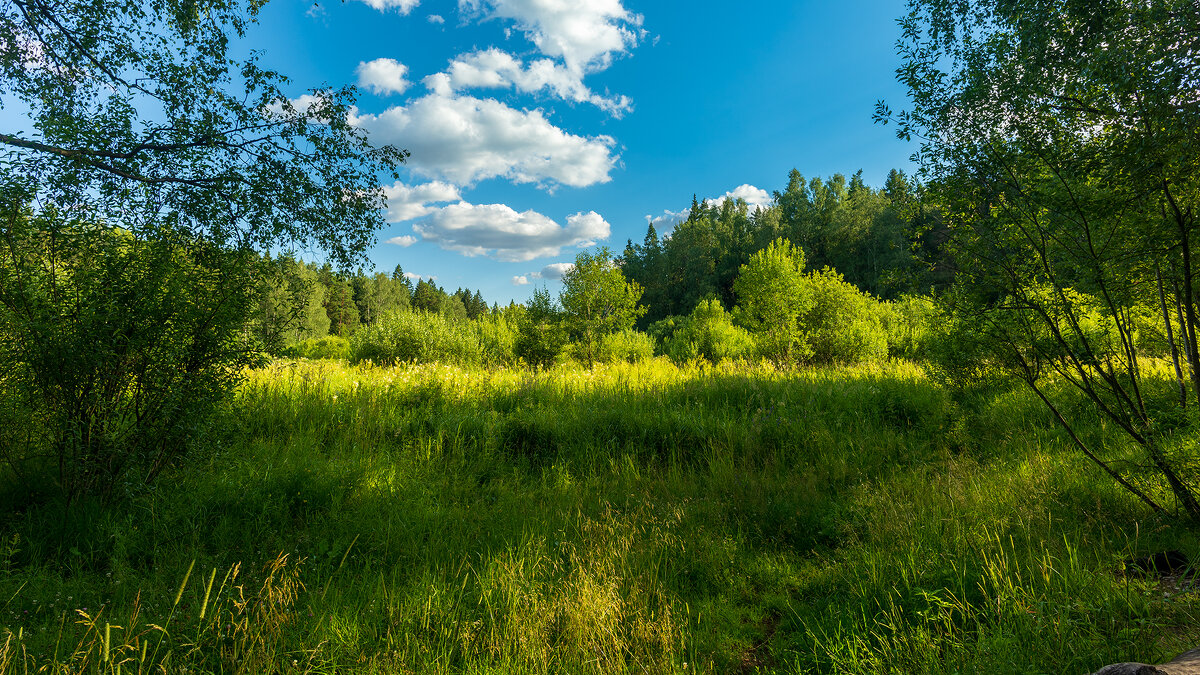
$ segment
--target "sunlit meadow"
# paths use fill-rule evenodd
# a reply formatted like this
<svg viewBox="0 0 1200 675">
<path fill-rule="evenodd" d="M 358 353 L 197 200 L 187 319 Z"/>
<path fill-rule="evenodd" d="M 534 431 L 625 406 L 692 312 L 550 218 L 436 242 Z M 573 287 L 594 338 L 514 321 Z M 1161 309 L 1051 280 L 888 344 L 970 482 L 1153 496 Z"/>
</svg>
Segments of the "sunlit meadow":
<svg viewBox="0 0 1200 675">
<path fill-rule="evenodd" d="M 1168 656 L 1200 641 L 1200 602 L 1183 588 L 1125 573 L 1122 561 L 1141 552 L 1194 546 L 1194 534 L 1159 522 L 1075 454 L 1037 402 L 1020 391 L 951 394 L 907 361 L 850 369 L 776 370 L 767 365 L 677 366 L 659 358 L 642 364 L 540 371 L 464 369 L 448 366 L 350 367 L 339 361 L 282 361 L 249 374 L 237 399 L 197 455 L 203 468 L 168 476 L 113 510 L 77 502 L 71 520 L 49 507 L 30 507 L 5 534 L 0 553 L 0 672 L 751 673 L 1084 673 L 1108 662 Z M 17 508 L 37 485 L 6 497 Z"/>
</svg>

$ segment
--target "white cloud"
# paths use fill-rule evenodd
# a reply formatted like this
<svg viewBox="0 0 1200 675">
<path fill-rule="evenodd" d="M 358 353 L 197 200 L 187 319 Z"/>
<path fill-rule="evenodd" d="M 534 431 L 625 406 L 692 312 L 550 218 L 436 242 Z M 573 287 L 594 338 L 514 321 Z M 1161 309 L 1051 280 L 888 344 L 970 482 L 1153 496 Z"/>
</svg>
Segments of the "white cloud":
<svg viewBox="0 0 1200 675">
<path fill-rule="evenodd" d="M 380 58 L 367 62 L 360 62 L 356 70 L 359 86 L 369 89 L 377 95 L 401 94 L 412 84 L 405 79 L 408 72 L 407 66 L 393 59 L 387 58 Z"/>
<path fill-rule="evenodd" d="M 526 64 L 501 49 L 492 48 L 458 56 L 451 63 L 446 72 L 427 77 L 425 81 L 431 90 L 444 92 L 475 88 L 514 88 L 527 94 L 544 90 L 562 99 L 582 103 L 589 103 L 618 116 L 631 108 L 631 100 L 626 96 L 605 97 L 592 92 L 582 81 L 582 73 L 560 65 L 549 59 L 540 59 Z"/>
<path fill-rule="evenodd" d="M 715 198 L 709 200 L 710 204 L 719 207 L 728 199 L 742 199 L 746 201 L 752 213 L 756 207 L 768 208 L 773 201 L 772 196 L 764 190 L 748 184 L 743 184 L 719 197 Z"/>
<path fill-rule="evenodd" d="M 557 255 L 567 246 L 589 246 L 610 235 L 611 226 L 596 212 L 578 213 L 568 217 L 565 225 L 560 225 L 551 218 L 531 210 L 518 212 L 504 204 L 473 205 L 464 201 L 438 209 L 428 220 L 413 226 L 414 231 L 424 240 L 435 243 L 444 249 L 458 252 L 468 256 L 485 255 L 505 262 L 516 262 Z"/>
<path fill-rule="evenodd" d="M 409 247 L 415 244 L 418 240 L 417 238 L 411 235 L 405 235 L 389 238 L 386 242 L 392 244 L 404 247 Z"/>
<path fill-rule="evenodd" d="M 660 237 L 670 233 L 678 224 L 686 220 L 690 213 L 690 209 L 685 209 L 679 212 L 673 212 L 669 210 L 664 210 L 662 215 L 656 217 L 651 215 L 645 215 L 648 225 L 653 224 L 657 232 Z"/>
<path fill-rule="evenodd" d="M 607 182 L 617 161 L 612 151 L 615 141 L 611 136 L 584 137 L 567 133 L 550 123 L 539 110 L 523 111 L 511 108 L 496 100 L 449 96 L 435 92 L 403 106 L 393 107 L 378 115 L 354 115 L 350 121 L 367 129 L 375 143 L 407 148 L 412 153 L 407 165 L 417 173 L 428 177 L 444 179 L 461 185 L 502 176 L 515 183 L 535 183 L 553 188 L 557 185 L 580 187 Z"/>
<path fill-rule="evenodd" d="M 411 280 L 416 281 L 421 279 L 425 279 L 431 281 L 436 281 L 439 277 L 436 275 L 423 275 L 409 272 L 405 272 L 404 277 Z"/>
<path fill-rule="evenodd" d="M 574 268 L 574 263 L 552 263 L 542 268 L 540 272 L 534 273 L 530 276 L 537 278 L 559 280 Z"/>
<path fill-rule="evenodd" d="M 642 33 L 642 17 L 625 9 L 620 0 L 459 0 L 460 10 L 485 14 L 492 17 L 513 20 L 530 41 L 534 43 L 542 54 L 555 58 L 561 58 L 569 70 L 580 74 L 599 71 L 609 67 L 614 54 L 624 53 L 636 45 Z"/>
<path fill-rule="evenodd" d="M 445 19 L 441 15 L 435 14 L 430 14 L 427 18 L 428 22 L 432 24 L 445 24 Z"/>
<path fill-rule="evenodd" d="M 385 12 L 393 9 L 402 15 L 407 15 L 416 7 L 420 4 L 420 0 L 360 0 L 378 11 Z"/>
<path fill-rule="evenodd" d="M 518 276 L 512 276 L 512 285 L 519 286 L 528 285 L 530 282 L 527 276 L 522 275 Z"/>
<path fill-rule="evenodd" d="M 384 188 L 388 206 L 384 218 L 389 222 L 400 222 L 425 216 L 437 210 L 432 204 L 459 201 L 461 197 L 459 189 L 455 186 L 441 181 L 435 181 L 421 185 L 409 186 L 399 182 Z"/>
<path fill-rule="evenodd" d="M 709 205 L 718 208 L 727 200 L 740 198 L 746 201 L 751 213 L 758 207 L 767 208 L 773 203 L 773 198 L 767 191 L 748 184 L 743 184 L 720 196 L 706 200 Z M 678 212 L 666 210 L 659 216 L 645 215 L 648 224 L 653 224 L 660 237 L 669 236 L 676 226 L 687 220 L 691 212 L 689 207 Z"/>
<path fill-rule="evenodd" d="M 331 103 L 329 97 L 324 93 L 304 94 L 294 99 L 278 99 L 260 110 L 265 117 L 289 119 L 301 115 L 313 115 L 312 122 L 323 123 L 328 123 L 328 117 L 322 114 L 326 112 L 325 108 Z"/>
</svg>

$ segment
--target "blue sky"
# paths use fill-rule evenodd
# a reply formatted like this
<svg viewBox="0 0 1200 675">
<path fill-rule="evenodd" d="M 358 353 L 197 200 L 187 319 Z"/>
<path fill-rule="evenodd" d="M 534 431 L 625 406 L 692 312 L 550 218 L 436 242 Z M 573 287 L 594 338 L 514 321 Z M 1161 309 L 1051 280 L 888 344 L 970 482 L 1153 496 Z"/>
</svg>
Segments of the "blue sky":
<svg viewBox="0 0 1200 675">
<path fill-rule="evenodd" d="M 630 0 L 349 0 L 342 2 L 276 0 L 265 7 L 247 42 L 263 52 L 263 63 L 293 78 L 297 98 L 309 88 L 355 84 L 361 89 L 355 120 L 375 139 L 413 152 L 398 184 L 388 182 L 390 223 L 369 255 L 379 271 L 390 271 L 398 263 L 409 273 L 435 278 L 442 287 L 479 289 L 489 302 L 523 301 L 542 283 L 557 291 L 556 275 L 583 247 L 606 245 L 619 253 L 628 238 L 641 242 L 649 217 L 666 219 L 689 206 L 693 193 L 702 199 L 732 194 L 763 201 L 783 186 L 792 167 L 809 177 L 862 170 L 868 183 L 879 187 L 891 168 L 909 169 L 912 147 L 895 139 L 890 128 L 871 124 L 874 101 L 882 98 L 901 108 L 905 94 L 894 81 L 896 18 L 904 9 L 899 0 L 775 1 L 731 3 Z"/>
</svg>

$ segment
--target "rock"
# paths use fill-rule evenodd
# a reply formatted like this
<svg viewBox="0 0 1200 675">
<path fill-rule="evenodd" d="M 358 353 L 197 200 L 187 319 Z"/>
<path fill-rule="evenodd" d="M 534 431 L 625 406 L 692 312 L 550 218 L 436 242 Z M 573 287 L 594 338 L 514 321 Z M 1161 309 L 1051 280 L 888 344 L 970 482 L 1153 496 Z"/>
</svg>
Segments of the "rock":
<svg viewBox="0 0 1200 675">
<path fill-rule="evenodd" d="M 1097 671 L 1092 675 L 1200 675 L 1200 647 L 1180 655 L 1171 661 L 1157 666 L 1140 663 L 1120 663 L 1107 666 Z"/>
</svg>

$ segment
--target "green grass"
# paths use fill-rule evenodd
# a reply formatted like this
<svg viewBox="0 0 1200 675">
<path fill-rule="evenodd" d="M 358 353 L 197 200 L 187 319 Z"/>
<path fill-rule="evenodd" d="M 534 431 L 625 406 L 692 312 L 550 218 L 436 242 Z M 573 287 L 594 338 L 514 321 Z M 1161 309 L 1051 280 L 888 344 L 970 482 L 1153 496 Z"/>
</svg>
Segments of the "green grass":
<svg viewBox="0 0 1200 675">
<path fill-rule="evenodd" d="M 232 409 L 190 465 L 113 507 L 77 503 L 65 519 L 61 507 L 8 490 L 14 510 L 0 535 L 0 672 L 188 672 L 821 673 L 1084 673 L 1113 661 L 1160 659 L 1200 643 L 1200 600 L 1118 572 L 1126 556 L 1176 547 L 1198 556 L 1197 533 L 1178 522 L 1155 518 L 1075 454 L 1045 412 L 1024 392 L 990 392 L 957 402 L 910 364 L 788 372 L 762 367 L 678 368 L 660 360 L 585 370 L 472 370 L 430 365 L 380 369 L 336 363 L 285 362 L 251 373 Z"/>
</svg>

